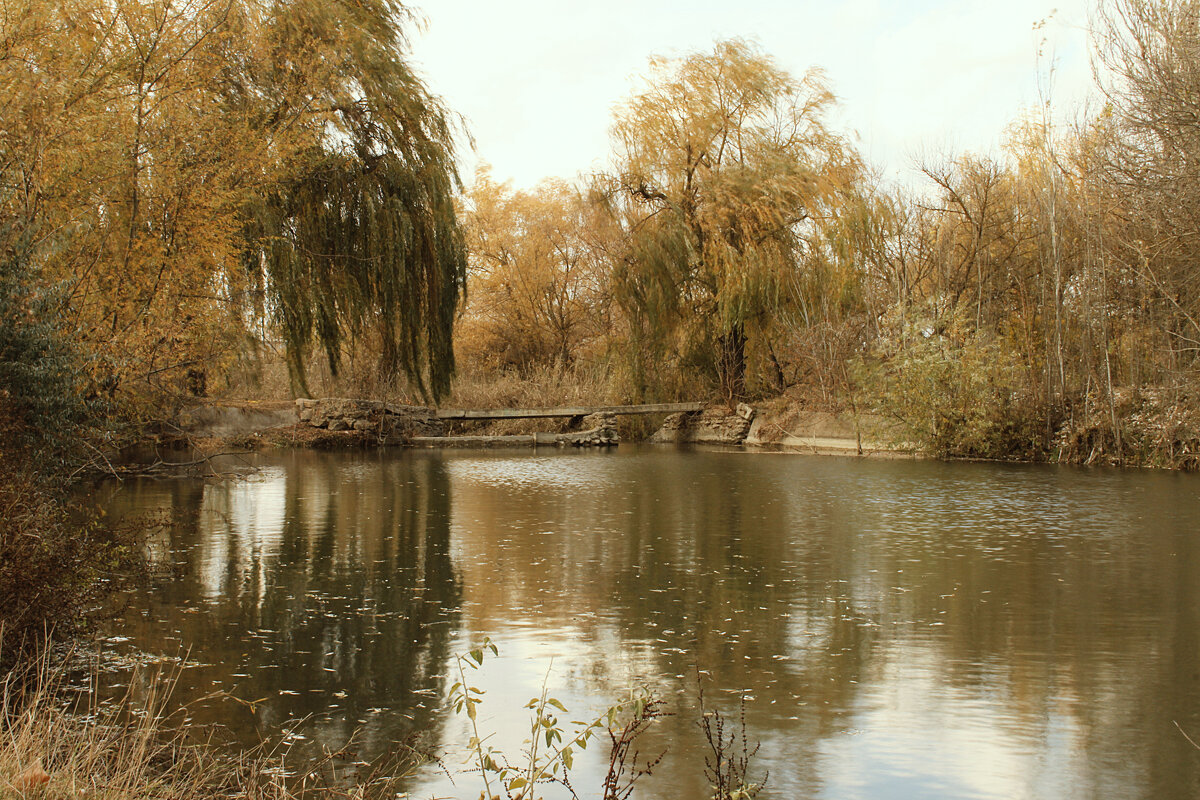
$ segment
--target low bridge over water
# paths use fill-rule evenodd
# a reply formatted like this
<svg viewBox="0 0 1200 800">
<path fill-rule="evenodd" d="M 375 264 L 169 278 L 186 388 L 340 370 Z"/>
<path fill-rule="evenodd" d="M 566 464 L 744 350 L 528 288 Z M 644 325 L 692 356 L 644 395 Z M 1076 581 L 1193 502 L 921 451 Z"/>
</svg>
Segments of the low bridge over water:
<svg viewBox="0 0 1200 800">
<path fill-rule="evenodd" d="M 436 418 L 444 420 L 479 420 L 522 419 L 568 417 L 583 417 L 598 413 L 609 413 L 618 415 L 665 414 L 684 412 L 699 412 L 705 407 L 705 403 L 692 402 L 688 403 L 669 403 L 611 406 L 575 406 L 540 408 L 472 409 L 437 409 Z"/>
</svg>

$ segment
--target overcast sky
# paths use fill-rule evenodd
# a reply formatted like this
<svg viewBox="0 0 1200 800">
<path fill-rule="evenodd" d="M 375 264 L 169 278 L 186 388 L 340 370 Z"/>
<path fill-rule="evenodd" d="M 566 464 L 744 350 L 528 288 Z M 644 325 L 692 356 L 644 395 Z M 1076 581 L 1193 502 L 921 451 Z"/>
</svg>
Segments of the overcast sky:
<svg viewBox="0 0 1200 800">
<path fill-rule="evenodd" d="M 910 181 L 913 157 L 923 151 L 997 152 L 1006 126 L 1024 110 L 1035 106 L 1053 62 L 1053 104 L 1064 112 L 1078 107 L 1091 92 L 1087 29 L 1090 0 L 846 0 L 608 0 L 601 2 L 534 0 L 416 0 L 426 28 L 411 35 L 412 55 L 430 88 L 465 118 L 476 144 L 475 154 L 463 153 L 464 177 L 471 179 L 477 158 L 491 163 L 495 177 L 528 188 L 546 176 L 570 177 L 605 166 L 610 153 L 609 132 L 613 108 L 634 91 L 651 55 L 679 55 L 711 48 L 715 39 L 751 37 L 783 67 L 798 75 L 813 66 L 823 68 L 840 102 L 839 119 L 844 129 L 856 133 L 861 151 L 888 177 Z"/>
</svg>

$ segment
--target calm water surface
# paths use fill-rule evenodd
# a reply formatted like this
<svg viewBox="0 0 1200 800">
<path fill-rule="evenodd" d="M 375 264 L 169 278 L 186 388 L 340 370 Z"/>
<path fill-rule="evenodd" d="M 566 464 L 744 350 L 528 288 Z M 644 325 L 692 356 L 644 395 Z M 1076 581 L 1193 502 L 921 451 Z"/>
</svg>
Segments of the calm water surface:
<svg viewBox="0 0 1200 800">
<path fill-rule="evenodd" d="M 753 774 L 770 773 L 765 798 L 1193 798 L 1200 794 L 1200 757 L 1175 724 L 1200 741 L 1200 480 L 1197 476 L 1131 471 L 850 459 L 624 447 L 615 452 L 293 452 L 262 458 L 260 474 L 250 480 L 130 482 L 103 494 L 113 513 L 156 512 L 164 523 L 150 545 L 165 570 L 113 626 L 118 648 L 188 658 L 175 698 L 198 720 L 224 724 L 231 740 L 250 745 L 290 728 L 296 761 L 313 747 L 339 748 L 358 730 L 358 755 L 369 759 L 412 730 L 423 731 L 452 774 L 427 768 L 412 783 L 413 797 L 479 797 L 478 777 L 460 771 L 468 722 L 446 710 L 453 657 L 489 636 L 500 650 L 471 681 L 487 692 L 479 721 L 514 756 L 527 732 L 526 702 L 546 681 L 575 719 L 598 712 L 636 686 L 650 686 L 672 709 L 642 750 L 668 754 L 634 797 L 657 799 L 705 797 L 704 741 L 696 724 L 698 670 L 709 702 L 735 714 L 743 692 L 748 736 L 762 743 Z M 577 760 L 574 785 L 594 797 L 606 762 Z"/>
</svg>

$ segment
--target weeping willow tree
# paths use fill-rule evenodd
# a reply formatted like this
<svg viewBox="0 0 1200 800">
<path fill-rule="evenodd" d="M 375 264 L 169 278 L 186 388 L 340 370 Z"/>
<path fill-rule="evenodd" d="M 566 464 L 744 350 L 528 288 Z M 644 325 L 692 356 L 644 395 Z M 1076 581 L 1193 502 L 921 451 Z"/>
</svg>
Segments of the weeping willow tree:
<svg viewBox="0 0 1200 800">
<path fill-rule="evenodd" d="M 674 350 L 707 349 L 721 392 L 731 400 L 745 394 L 748 335 L 785 304 L 810 244 L 812 230 L 834 200 L 853 183 L 859 171 L 857 157 L 844 140 L 826 127 L 825 117 L 834 99 L 815 72 L 797 80 L 746 41 L 719 42 L 713 52 L 652 61 L 651 86 L 619 109 L 614 127 L 619 171 L 609 179 L 609 190 L 628 225 L 630 247 L 616 274 L 617 296 L 631 319 L 644 321 L 644 334 Z"/>
<path fill-rule="evenodd" d="M 343 344 L 369 336 L 379 344 L 379 375 L 388 383 L 403 375 L 427 398 L 445 395 L 454 369 L 452 334 L 455 311 L 466 280 L 466 249 L 452 200 L 460 185 L 455 165 L 450 114 L 405 63 L 400 23 L 409 18 L 404 7 L 389 0 L 294 0 L 272 4 L 266 20 L 271 59 L 251 92 L 266 134 L 277 138 L 290 155 L 280 165 L 278 179 L 247 206 L 247 266 L 264 302 L 258 312 L 272 317 L 282 332 L 293 390 L 307 395 L 306 356 L 314 343 L 323 350 L 335 376 L 341 366 Z"/>
</svg>

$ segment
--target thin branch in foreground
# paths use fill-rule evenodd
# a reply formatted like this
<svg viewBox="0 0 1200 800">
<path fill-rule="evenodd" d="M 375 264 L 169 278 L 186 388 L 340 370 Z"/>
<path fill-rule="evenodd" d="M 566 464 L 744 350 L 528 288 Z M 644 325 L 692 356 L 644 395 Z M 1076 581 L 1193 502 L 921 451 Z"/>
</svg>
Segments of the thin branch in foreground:
<svg viewBox="0 0 1200 800">
<path fill-rule="evenodd" d="M 1200 745 L 1187 734 L 1177 721 L 1171 721 L 1183 736 L 1192 746 L 1198 750 L 1200 750 Z"/>
</svg>

